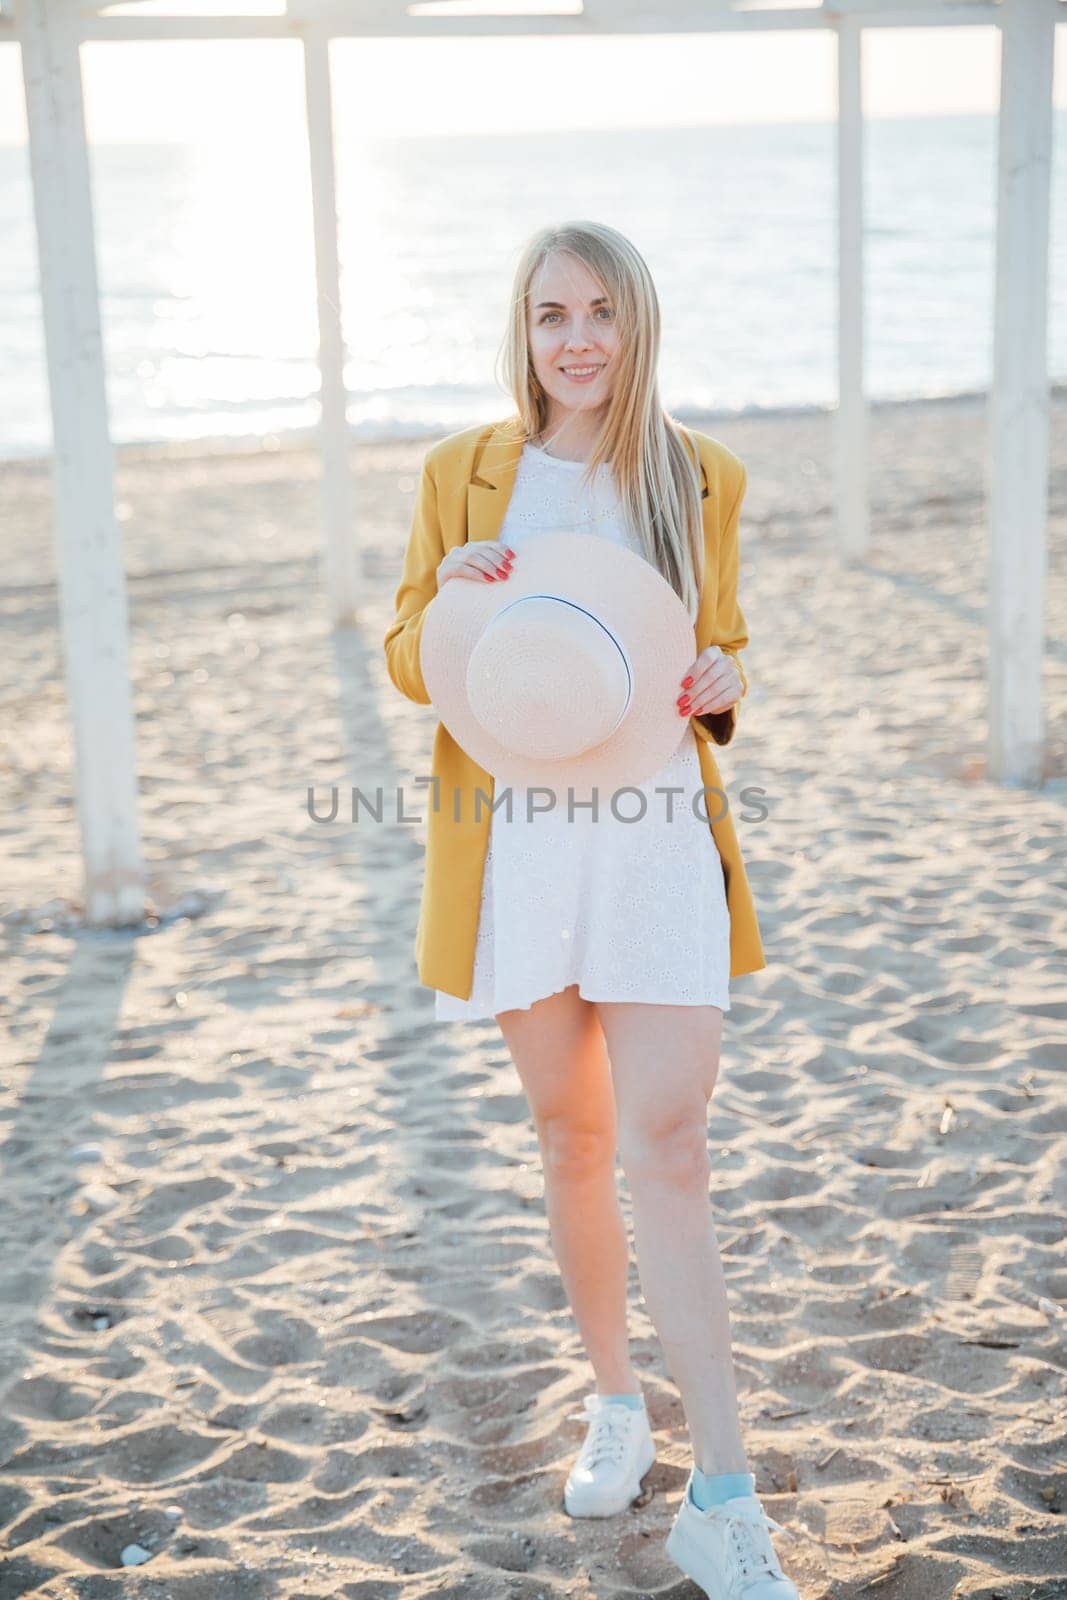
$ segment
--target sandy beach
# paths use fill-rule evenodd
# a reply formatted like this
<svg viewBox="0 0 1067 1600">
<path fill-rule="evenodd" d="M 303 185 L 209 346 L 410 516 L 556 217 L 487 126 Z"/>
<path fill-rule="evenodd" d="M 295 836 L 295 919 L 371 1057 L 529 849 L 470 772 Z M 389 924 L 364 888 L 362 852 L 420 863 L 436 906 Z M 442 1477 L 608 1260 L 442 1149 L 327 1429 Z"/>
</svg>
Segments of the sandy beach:
<svg viewBox="0 0 1067 1600">
<path fill-rule="evenodd" d="M 660 1453 L 641 1502 L 603 1524 L 565 1516 L 562 1483 L 585 1430 L 567 1417 L 593 1385 L 548 1243 L 537 1140 L 496 1023 L 438 1024 L 413 966 L 432 713 L 398 696 L 381 653 L 426 440 L 351 447 L 367 594 L 358 627 L 333 631 L 321 589 L 317 454 L 305 442 L 270 447 L 143 446 L 117 452 L 151 918 L 137 931 L 85 930 L 47 461 L 0 465 L 2 713 L 0 1379 L 0 1600 L 424 1600 L 697 1598 L 662 1549 L 691 1462 L 683 1415 L 631 1267 L 631 1336 Z M 872 552 L 848 567 L 833 552 L 828 415 L 692 420 L 740 454 L 750 474 L 741 531 L 750 688 L 735 743 L 719 752 L 759 912 L 769 967 L 734 981 L 709 1129 L 714 1216 L 729 1281 L 745 1443 L 765 1507 L 794 1535 L 774 1542 L 805 1600 L 1050 1600 L 1067 1596 L 1067 865 L 1067 402 L 1053 414 L 1045 692 L 1049 753 L 1044 787 L 1015 790 L 986 777 L 986 405 L 974 399 L 880 407 L 872 412 Z M 352 786 L 389 801 L 381 823 L 347 809 Z"/>
</svg>

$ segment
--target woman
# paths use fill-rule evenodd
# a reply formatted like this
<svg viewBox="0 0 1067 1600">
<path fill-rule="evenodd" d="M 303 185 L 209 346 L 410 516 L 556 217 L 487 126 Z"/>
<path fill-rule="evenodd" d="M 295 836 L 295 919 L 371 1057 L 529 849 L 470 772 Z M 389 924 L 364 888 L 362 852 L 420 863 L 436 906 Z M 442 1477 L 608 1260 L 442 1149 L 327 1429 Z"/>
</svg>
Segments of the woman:
<svg viewBox="0 0 1067 1600">
<path fill-rule="evenodd" d="M 741 1439 L 724 1277 L 708 1201 L 707 1105 L 716 1080 L 729 977 L 765 966 L 758 925 L 729 811 L 713 807 L 700 818 L 685 803 L 668 819 L 663 790 L 722 789 L 710 744 L 730 742 L 747 683 L 737 655 L 749 638 L 737 596 L 739 511 L 746 483 L 745 466 L 718 440 L 679 428 L 658 399 L 659 306 L 648 268 L 633 244 L 609 226 L 580 222 L 540 230 L 525 246 L 516 271 L 505 366 L 518 414 L 505 422 L 452 435 L 428 451 L 385 652 L 391 680 L 411 701 L 430 703 L 418 658 L 427 608 L 448 581 L 504 581 L 537 533 L 565 527 L 614 539 L 651 560 L 689 609 L 700 648 L 679 687 L 675 713 L 689 724 L 674 758 L 641 788 L 651 801 L 638 824 L 604 810 L 568 819 L 560 808 L 531 822 L 520 788 L 510 814 L 465 805 L 476 785 L 491 796 L 494 782 L 436 725 L 433 793 L 416 957 L 441 1019 L 495 1016 L 528 1099 L 541 1148 L 551 1242 L 597 1384 L 580 1415 L 590 1428 L 564 1489 L 569 1514 L 607 1516 L 628 1506 L 654 1459 L 653 1439 L 627 1344 L 628 1246 L 614 1178 L 616 1148 L 631 1190 L 641 1289 L 684 1404 L 695 1460 L 666 1550 L 708 1592 L 751 1600 L 796 1600 L 797 1591 L 778 1563 Z"/>
</svg>

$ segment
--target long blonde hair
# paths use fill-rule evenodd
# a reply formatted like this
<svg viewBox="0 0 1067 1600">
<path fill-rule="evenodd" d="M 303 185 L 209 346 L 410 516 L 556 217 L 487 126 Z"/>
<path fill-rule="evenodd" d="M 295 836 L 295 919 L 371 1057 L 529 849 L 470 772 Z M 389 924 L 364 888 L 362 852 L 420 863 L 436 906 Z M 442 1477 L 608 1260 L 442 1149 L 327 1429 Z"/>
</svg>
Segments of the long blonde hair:
<svg viewBox="0 0 1067 1600">
<path fill-rule="evenodd" d="M 548 257 L 561 252 L 579 259 L 600 284 L 613 309 L 618 337 L 618 370 L 603 429 L 582 480 L 589 483 L 602 462 L 612 466 L 624 516 L 646 559 L 659 571 L 696 619 L 704 567 L 704 549 L 700 470 L 695 448 L 686 443 L 681 426 L 664 408 L 659 398 L 657 370 L 661 323 L 658 299 L 649 268 L 635 246 L 613 227 L 589 221 L 577 221 L 540 228 L 522 248 L 514 276 L 507 328 L 501 351 L 504 387 L 513 395 L 524 438 L 535 439 L 548 424 L 549 400 L 533 369 L 528 338 L 528 306 L 535 277 Z"/>
</svg>

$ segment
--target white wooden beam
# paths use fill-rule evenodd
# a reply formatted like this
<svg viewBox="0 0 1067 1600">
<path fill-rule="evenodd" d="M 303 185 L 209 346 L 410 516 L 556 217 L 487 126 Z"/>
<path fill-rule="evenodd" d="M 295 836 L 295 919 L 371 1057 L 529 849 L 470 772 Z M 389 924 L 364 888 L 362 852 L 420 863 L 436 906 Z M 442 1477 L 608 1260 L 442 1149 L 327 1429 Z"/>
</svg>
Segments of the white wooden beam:
<svg viewBox="0 0 1067 1600">
<path fill-rule="evenodd" d="M 867 411 L 864 391 L 863 184 L 862 26 L 858 17 L 842 16 L 837 23 L 837 52 L 838 334 L 837 341 L 838 397 L 834 433 L 834 496 L 837 550 L 845 559 L 865 555 L 869 544 Z"/>
<path fill-rule="evenodd" d="M 321 485 L 324 573 L 332 622 L 343 625 L 355 622 L 362 575 L 354 512 L 354 492 L 347 459 L 348 440 L 338 245 L 335 165 L 328 32 L 319 25 L 309 25 L 303 33 L 306 101 L 313 206 L 319 342 Z"/>
<path fill-rule="evenodd" d="M 251 16 L 100 14 L 86 7 L 77 29 L 80 40 L 177 40 L 298 38 L 302 19 L 325 22 L 331 37 L 490 37 L 619 35 L 822 30 L 833 26 L 836 15 L 848 7 L 790 6 L 710 11 L 695 19 L 690 12 L 680 17 L 654 12 L 652 22 L 641 22 L 634 16 L 592 28 L 579 16 L 434 16 L 402 14 L 361 18 L 346 10 L 343 0 L 327 0 L 302 14 Z M 900 6 L 864 13 L 866 24 L 880 28 L 996 25 L 1000 9 L 996 0 L 972 0 L 958 5 Z M 0 17 L 0 40 L 14 37 L 13 23 Z"/>
<path fill-rule="evenodd" d="M 15 13 L 23 67 L 53 436 L 52 473 L 62 645 L 73 732 L 76 800 L 83 851 L 85 917 L 92 924 L 124 925 L 139 922 L 144 914 L 143 871 L 138 828 L 133 716 L 128 664 L 127 611 L 121 544 L 114 508 L 113 467 L 101 333 L 91 195 L 78 46 L 65 0 L 16 0 Z"/>
<path fill-rule="evenodd" d="M 1041 783 L 1044 767 L 1042 685 L 1049 450 L 1049 381 L 1047 359 L 1047 326 L 1053 64 L 1056 0 L 1004 0 L 1001 9 L 1001 80 L 993 379 L 990 393 L 986 488 L 990 514 L 989 703 L 988 771 L 997 780 L 1029 785 Z"/>
<path fill-rule="evenodd" d="M 599 37 L 621 35 L 697 34 L 722 29 L 763 27 L 765 13 L 759 10 L 739 12 L 717 0 L 690 0 L 680 5 L 650 4 L 618 8 L 595 3 L 581 11 L 480 12 L 416 7 L 412 11 L 384 0 L 353 10 L 349 0 L 287 0 L 287 14 L 292 20 L 316 20 L 327 26 L 332 36 L 350 35 L 407 37 L 492 36 L 526 36 Z M 776 8 L 773 15 L 788 26 L 825 28 L 827 22 L 818 6 Z"/>
</svg>

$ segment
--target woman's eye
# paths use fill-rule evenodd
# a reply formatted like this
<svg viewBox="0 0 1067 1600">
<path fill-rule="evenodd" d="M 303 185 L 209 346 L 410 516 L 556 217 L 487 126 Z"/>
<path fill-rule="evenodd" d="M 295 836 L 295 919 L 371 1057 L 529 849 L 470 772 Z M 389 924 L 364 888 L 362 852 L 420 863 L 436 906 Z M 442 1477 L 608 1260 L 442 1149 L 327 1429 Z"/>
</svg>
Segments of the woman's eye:
<svg viewBox="0 0 1067 1600">
<path fill-rule="evenodd" d="M 552 311 L 544 314 L 540 320 L 541 325 L 550 319 L 549 318 L 559 316 L 559 313 Z M 606 307 L 600 307 L 597 312 L 603 312 L 606 317 L 611 318 L 613 314 L 610 308 Z"/>
</svg>

